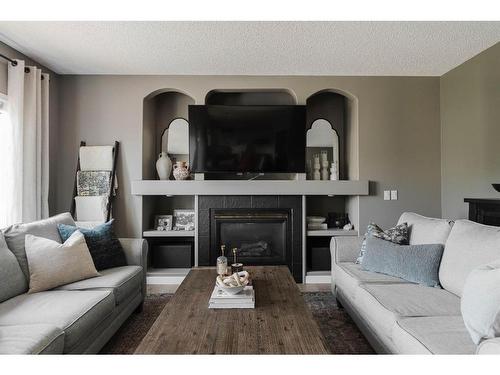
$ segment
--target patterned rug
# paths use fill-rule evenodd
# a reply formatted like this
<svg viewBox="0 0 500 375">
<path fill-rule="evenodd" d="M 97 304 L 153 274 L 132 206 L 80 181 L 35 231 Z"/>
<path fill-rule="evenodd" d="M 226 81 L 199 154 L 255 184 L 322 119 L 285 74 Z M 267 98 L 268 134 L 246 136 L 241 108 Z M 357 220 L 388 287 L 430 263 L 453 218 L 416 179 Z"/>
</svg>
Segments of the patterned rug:
<svg viewBox="0 0 500 375">
<path fill-rule="evenodd" d="M 309 292 L 303 294 L 305 300 L 326 340 L 329 349 L 332 354 L 374 354 L 373 350 L 344 309 L 339 308 L 331 292 Z M 101 354 L 132 354 L 138 346 L 164 307 L 171 298 L 173 294 L 158 294 L 146 296 L 143 312 L 139 314 L 133 313 L 101 351 Z"/>
</svg>

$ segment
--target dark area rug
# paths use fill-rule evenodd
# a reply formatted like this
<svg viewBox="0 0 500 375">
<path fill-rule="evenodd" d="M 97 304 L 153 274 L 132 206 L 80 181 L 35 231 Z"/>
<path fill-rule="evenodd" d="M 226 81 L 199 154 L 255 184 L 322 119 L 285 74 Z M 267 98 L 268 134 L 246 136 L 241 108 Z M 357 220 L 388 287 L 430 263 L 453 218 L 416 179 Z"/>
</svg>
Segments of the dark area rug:
<svg viewBox="0 0 500 375">
<path fill-rule="evenodd" d="M 305 301 L 312 313 L 320 329 L 324 336 L 329 349 L 332 354 L 374 354 L 373 350 L 344 309 L 338 307 L 331 292 L 308 292 L 303 294 Z M 172 294 L 147 295 L 142 313 L 133 315 L 129 318 L 100 352 L 102 354 L 132 354 L 138 346 L 164 307 L 171 298 Z"/>
</svg>

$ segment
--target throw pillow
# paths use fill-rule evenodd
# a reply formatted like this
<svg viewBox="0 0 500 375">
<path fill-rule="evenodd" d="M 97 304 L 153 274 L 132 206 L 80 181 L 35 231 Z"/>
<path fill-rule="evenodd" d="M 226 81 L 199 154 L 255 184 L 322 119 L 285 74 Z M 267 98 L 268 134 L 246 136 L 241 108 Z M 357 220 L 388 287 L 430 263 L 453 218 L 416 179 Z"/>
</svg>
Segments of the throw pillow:
<svg viewBox="0 0 500 375">
<path fill-rule="evenodd" d="M 360 253 L 356 261 L 357 264 L 361 264 L 366 247 L 366 241 L 368 237 L 373 237 L 392 242 L 398 244 L 405 245 L 409 243 L 409 236 L 408 225 L 405 223 L 398 224 L 398 225 L 385 231 L 378 226 L 378 225 L 374 223 L 370 223 L 367 227 L 367 231 L 363 242 L 361 246 Z"/>
<path fill-rule="evenodd" d="M 25 247 L 28 263 L 30 280 L 28 293 L 33 293 L 51 289 L 63 285 L 92 277 L 99 276 L 91 257 L 82 232 L 76 231 L 62 244 L 52 240 L 27 234 L 25 240 Z"/>
<path fill-rule="evenodd" d="M 392 276 L 401 278 L 411 282 L 420 284 L 431 287 L 435 287 L 439 286 L 439 268 L 444 248 L 442 244 L 410 245 L 398 245 L 391 242 L 372 237 L 368 237 L 366 243 L 366 250 L 361 265 L 364 270 L 386 274 Z"/>
<path fill-rule="evenodd" d="M 466 279 L 461 300 L 461 309 L 462 315 L 465 325 L 469 332 L 474 343 L 479 344 L 484 340 L 500 336 L 500 260 L 478 267 L 471 271 Z"/>
<path fill-rule="evenodd" d="M 119 267 L 127 265 L 125 254 L 120 242 L 113 232 L 113 219 L 108 222 L 90 229 L 79 228 L 75 226 L 62 224 L 58 225 L 58 229 L 62 240 L 65 241 L 74 232 L 78 230 L 82 232 L 86 241 L 96 268 L 98 271 L 110 268 Z"/>
<path fill-rule="evenodd" d="M 2 232 L 0 230 L 0 303 L 15 296 L 25 293 L 28 289 L 28 283 L 14 254 L 10 250 L 7 245 Z"/>
</svg>

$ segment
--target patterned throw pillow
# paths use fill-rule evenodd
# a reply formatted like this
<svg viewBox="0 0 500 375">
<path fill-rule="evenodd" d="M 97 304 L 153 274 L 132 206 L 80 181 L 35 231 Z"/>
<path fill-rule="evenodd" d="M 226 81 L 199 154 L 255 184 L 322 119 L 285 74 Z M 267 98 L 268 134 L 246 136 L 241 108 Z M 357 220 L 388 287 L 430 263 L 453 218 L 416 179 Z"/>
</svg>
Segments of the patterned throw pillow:
<svg viewBox="0 0 500 375">
<path fill-rule="evenodd" d="M 385 231 L 378 226 L 374 223 L 370 223 L 367 227 L 367 231 L 363 242 L 361 246 L 360 253 L 356 261 L 356 264 L 361 264 L 366 248 L 366 238 L 373 237 L 389 241 L 396 244 L 403 245 L 409 245 L 409 231 L 407 223 L 402 223 L 396 226 Z"/>
<path fill-rule="evenodd" d="M 112 227 L 113 219 L 108 222 L 95 227 L 91 229 L 80 228 L 72 225 L 59 224 L 57 227 L 60 235 L 63 242 L 69 238 L 73 232 L 79 230 L 84 236 L 96 268 L 99 271 L 105 269 L 127 265 L 124 251 L 118 239 L 115 235 Z"/>
</svg>

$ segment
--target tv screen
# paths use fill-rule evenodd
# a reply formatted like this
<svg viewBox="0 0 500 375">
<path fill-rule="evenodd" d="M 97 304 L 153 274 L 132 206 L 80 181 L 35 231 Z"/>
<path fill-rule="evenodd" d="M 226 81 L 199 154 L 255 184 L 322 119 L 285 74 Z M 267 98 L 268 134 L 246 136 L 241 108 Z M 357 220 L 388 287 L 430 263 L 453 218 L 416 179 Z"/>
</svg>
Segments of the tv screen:
<svg viewBox="0 0 500 375">
<path fill-rule="evenodd" d="M 285 172 L 305 173 L 305 156 L 306 128 L 305 106 L 245 106 L 189 105 L 190 168 L 195 173 L 219 172 L 280 173 Z"/>
</svg>

